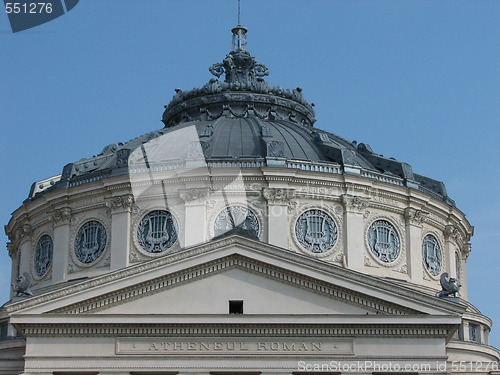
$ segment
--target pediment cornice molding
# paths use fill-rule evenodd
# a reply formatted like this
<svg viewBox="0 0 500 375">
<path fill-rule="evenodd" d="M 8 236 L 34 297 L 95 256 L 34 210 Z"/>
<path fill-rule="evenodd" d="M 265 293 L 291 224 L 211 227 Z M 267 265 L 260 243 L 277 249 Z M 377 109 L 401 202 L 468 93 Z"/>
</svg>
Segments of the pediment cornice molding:
<svg viewBox="0 0 500 375">
<path fill-rule="evenodd" d="M 55 313 L 77 314 L 86 313 L 92 313 L 150 295 L 231 269 L 236 268 L 262 276 L 272 280 L 287 284 L 363 308 L 376 313 L 395 315 L 417 314 L 417 311 L 353 291 L 278 267 L 254 260 L 238 254 L 235 254 L 209 262 L 142 283 L 121 289 L 90 300 L 51 311 Z"/>
<path fill-rule="evenodd" d="M 132 298 L 158 292 L 161 288 L 175 286 L 198 279 L 231 267 L 235 267 L 243 269 L 320 294 L 325 295 L 384 314 L 414 314 L 419 312 L 414 309 L 390 302 L 348 289 L 274 265 L 277 260 L 326 274 L 327 278 L 338 279 L 360 286 L 375 288 L 378 291 L 400 299 L 420 303 L 425 306 L 436 308 L 449 314 L 461 314 L 465 308 L 461 306 L 394 283 L 334 265 L 297 253 L 260 242 L 237 236 L 227 238 L 192 247 L 174 254 L 152 260 L 67 287 L 5 306 L 6 310 L 11 313 L 38 306 L 73 295 L 97 288 L 125 279 L 132 280 L 135 275 L 156 271 L 161 268 L 167 269 L 170 265 L 236 246 L 271 258 L 268 264 L 236 253 L 228 255 L 173 273 L 168 272 L 160 277 L 111 292 L 64 307 L 52 309 L 48 305 L 48 311 L 62 311 L 69 313 L 95 312 L 111 304 L 121 303 Z"/>
</svg>

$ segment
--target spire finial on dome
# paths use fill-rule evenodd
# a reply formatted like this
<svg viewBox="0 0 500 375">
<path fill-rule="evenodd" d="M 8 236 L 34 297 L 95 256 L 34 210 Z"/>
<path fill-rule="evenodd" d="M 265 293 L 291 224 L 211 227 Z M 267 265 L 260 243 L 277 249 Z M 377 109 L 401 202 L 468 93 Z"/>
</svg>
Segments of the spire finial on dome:
<svg viewBox="0 0 500 375">
<path fill-rule="evenodd" d="M 247 41 L 246 37 L 247 29 L 241 25 L 240 20 L 240 0 L 238 0 L 238 22 L 237 26 L 232 29 L 233 36 L 232 37 L 232 50 L 235 51 L 246 51 L 246 47 Z"/>
</svg>

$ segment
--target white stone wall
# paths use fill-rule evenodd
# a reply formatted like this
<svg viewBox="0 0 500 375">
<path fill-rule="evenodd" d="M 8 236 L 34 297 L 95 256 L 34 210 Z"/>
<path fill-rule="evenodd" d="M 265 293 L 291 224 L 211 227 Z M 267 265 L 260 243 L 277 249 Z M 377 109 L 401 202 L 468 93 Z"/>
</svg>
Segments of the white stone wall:
<svg viewBox="0 0 500 375">
<path fill-rule="evenodd" d="M 245 206 L 257 216 L 260 225 L 259 239 L 274 245 L 371 275 L 390 278 L 418 285 L 433 292 L 440 290 L 439 275 L 435 276 L 427 271 L 422 259 L 422 240 L 429 233 L 437 239 L 442 252 L 443 272 L 460 279 L 462 286 L 459 296 L 466 299 L 465 261 L 470 251 L 468 241 L 473 229 L 459 210 L 414 189 L 382 183 L 364 177 L 273 168 L 200 170 L 195 168 L 182 173 L 169 171 L 159 172 L 153 175 L 143 173 L 108 179 L 47 193 L 15 212 L 7 229 L 13 241 L 12 258 L 21 257 L 20 271 L 33 275 L 34 289 L 42 291 L 73 279 L 91 277 L 124 267 L 207 241 L 214 237 L 214 222 L 218 214 L 228 206 L 237 205 Z M 178 241 L 165 253 L 146 253 L 137 241 L 137 228 L 142 218 L 150 211 L 167 208 L 178 222 Z M 332 217 L 337 229 L 336 245 L 324 253 L 313 253 L 304 248 L 296 238 L 295 223 L 300 215 L 310 209 L 320 209 Z M 80 227 L 89 220 L 99 221 L 107 231 L 107 246 L 98 260 L 89 264 L 83 264 L 74 257 L 75 236 Z M 380 261 L 369 249 L 367 232 L 370 224 L 380 219 L 390 222 L 398 233 L 400 244 L 400 255 L 395 261 L 387 263 Z M 48 273 L 39 278 L 34 272 L 34 254 L 37 241 L 43 233 L 51 236 L 54 243 L 53 263 Z M 456 254 L 460 254 L 460 275 L 457 275 Z M 16 261 L 12 271 L 16 273 Z"/>
</svg>

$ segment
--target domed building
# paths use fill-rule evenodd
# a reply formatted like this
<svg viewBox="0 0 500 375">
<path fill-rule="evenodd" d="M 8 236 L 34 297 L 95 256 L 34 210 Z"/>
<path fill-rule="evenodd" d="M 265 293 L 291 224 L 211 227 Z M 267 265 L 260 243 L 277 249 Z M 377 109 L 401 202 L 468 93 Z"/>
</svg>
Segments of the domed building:
<svg viewBox="0 0 500 375">
<path fill-rule="evenodd" d="M 7 245 L 12 262 L 12 299 L 1 308 L 0 374 L 284 374 L 326 371 L 333 373 L 420 373 L 443 374 L 464 372 L 464 363 L 490 364 L 465 370 L 476 373 L 498 373 L 499 351 L 487 344 L 492 322 L 468 301 L 466 266 L 473 228 L 448 194 L 442 182 L 415 173 L 409 164 L 377 154 L 368 144 L 351 142 L 316 127 L 313 106 L 305 100 L 301 88 L 287 89 L 267 84 L 268 69 L 246 51 L 246 28 L 238 26 L 233 29 L 233 50 L 209 71 L 216 77 L 200 88 L 182 92 L 179 88 L 163 114 L 164 127 L 122 144 L 106 146 L 99 155 L 66 165 L 60 175 L 34 183 L 27 198 L 5 228 L 11 242 Z"/>
</svg>

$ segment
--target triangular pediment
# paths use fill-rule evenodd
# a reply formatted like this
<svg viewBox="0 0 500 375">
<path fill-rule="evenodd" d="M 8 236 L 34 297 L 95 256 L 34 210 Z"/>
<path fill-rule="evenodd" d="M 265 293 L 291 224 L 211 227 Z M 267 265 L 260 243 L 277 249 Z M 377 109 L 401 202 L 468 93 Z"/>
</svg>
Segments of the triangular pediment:
<svg viewBox="0 0 500 375">
<path fill-rule="evenodd" d="M 21 314 L 182 314 L 227 314 L 229 300 L 243 300 L 245 314 L 325 314 L 358 315 L 374 314 L 393 315 L 413 315 L 417 314 L 448 315 L 460 314 L 462 310 L 460 306 L 391 282 L 366 275 L 283 249 L 237 236 L 233 236 L 194 247 L 74 285 L 16 303 L 6 307 L 10 313 Z"/>
</svg>

